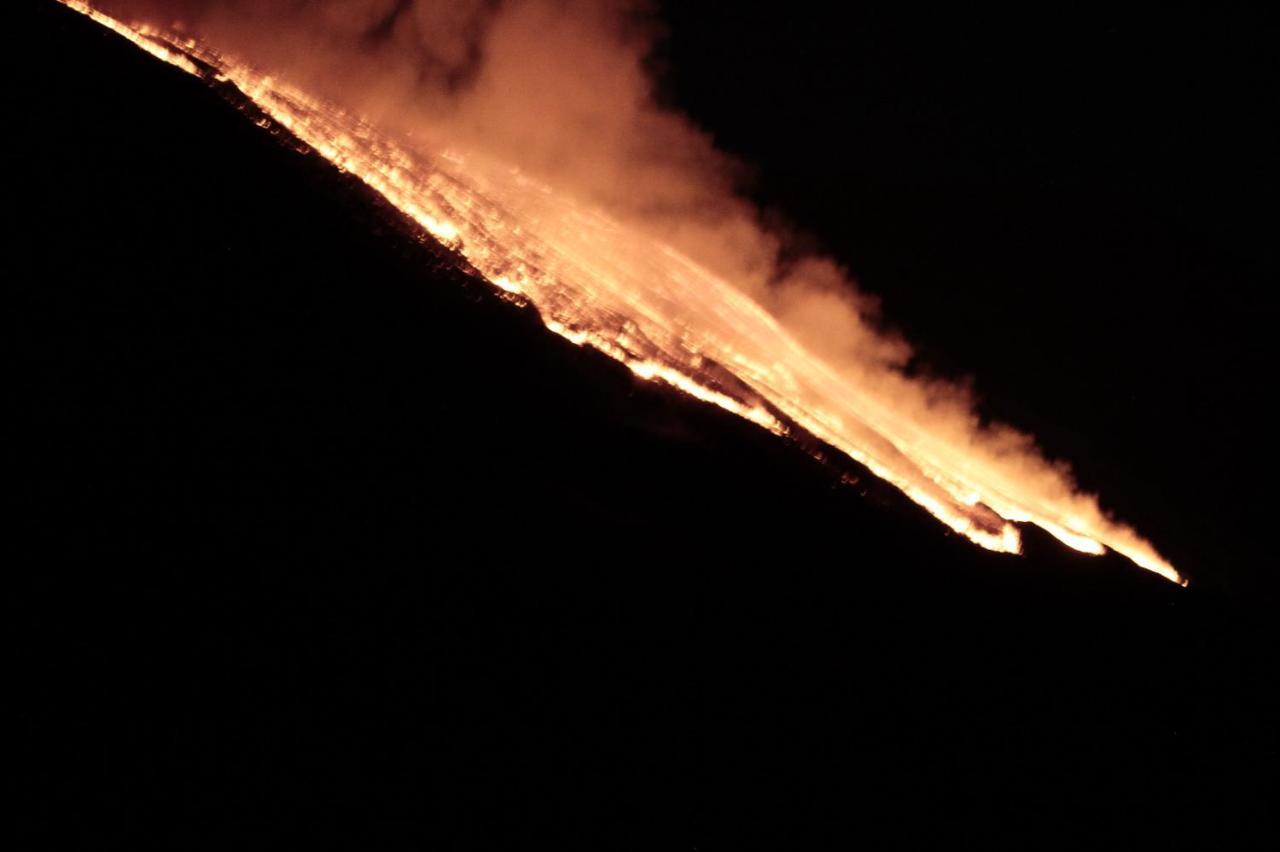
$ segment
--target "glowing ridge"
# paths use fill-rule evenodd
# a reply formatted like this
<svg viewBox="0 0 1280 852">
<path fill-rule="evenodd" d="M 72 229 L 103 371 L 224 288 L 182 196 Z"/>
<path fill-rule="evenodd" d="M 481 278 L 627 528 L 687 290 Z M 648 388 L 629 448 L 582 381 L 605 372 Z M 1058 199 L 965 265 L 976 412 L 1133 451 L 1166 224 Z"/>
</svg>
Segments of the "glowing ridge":
<svg viewBox="0 0 1280 852">
<path fill-rule="evenodd" d="M 602 212 L 559 194 L 512 168 L 457 150 L 423 152 L 273 77 L 236 62 L 187 37 L 170 34 L 144 24 L 124 24 L 77 0 L 59 0 L 166 62 L 207 81 L 232 84 L 262 111 L 261 127 L 279 126 L 337 167 L 357 177 L 442 244 L 454 250 L 508 299 L 534 305 L 548 329 L 577 345 L 591 347 L 625 364 L 639 378 L 662 382 L 693 397 L 718 406 L 781 436 L 789 433 L 791 423 L 842 452 L 897 488 L 951 529 L 983 547 L 999 552 L 1020 553 L 1019 523 L 1033 523 L 1075 550 L 1096 555 L 1112 549 L 1144 568 L 1183 586 L 1188 582 L 1144 540 L 1127 527 L 1105 520 L 1086 520 L 1072 509 L 1019 493 L 1019 483 L 998 469 L 981 465 L 840 375 L 804 348 L 769 313 L 742 292 L 665 244 L 626 228 Z M 736 384 L 727 388 L 707 367 L 713 363 Z"/>
</svg>

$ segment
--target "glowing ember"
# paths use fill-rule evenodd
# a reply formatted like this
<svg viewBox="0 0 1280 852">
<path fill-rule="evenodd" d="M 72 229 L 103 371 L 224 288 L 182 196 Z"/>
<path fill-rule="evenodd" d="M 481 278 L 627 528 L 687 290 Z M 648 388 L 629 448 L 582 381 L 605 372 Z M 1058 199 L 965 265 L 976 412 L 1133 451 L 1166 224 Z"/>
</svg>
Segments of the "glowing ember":
<svg viewBox="0 0 1280 852">
<path fill-rule="evenodd" d="M 261 126 L 278 125 L 335 165 L 361 179 L 441 243 L 453 249 L 508 298 L 535 307 L 549 330 L 578 345 L 592 347 L 625 364 L 636 376 L 665 384 L 782 435 L 801 429 L 841 451 L 896 487 L 954 531 L 991 550 L 1016 554 L 1021 549 L 1017 523 L 1033 523 L 1074 549 L 1095 555 L 1113 549 L 1141 566 L 1184 586 L 1187 582 L 1136 532 L 1105 517 L 1092 498 L 1074 493 L 1062 471 L 1040 460 L 1029 466 L 1019 435 L 1008 432 L 1009 454 L 978 443 L 955 427 L 956 416 L 931 421 L 894 403 L 912 382 L 901 376 L 866 383 L 820 359 L 752 298 L 676 249 L 505 164 L 456 147 L 432 150 L 385 131 L 192 39 L 139 24 L 126 25 L 76 0 L 59 0 L 123 36 L 156 57 L 208 81 L 233 84 L 269 118 Z M 918 397 L 928 389 L 908 388 Z"/>
</svg>

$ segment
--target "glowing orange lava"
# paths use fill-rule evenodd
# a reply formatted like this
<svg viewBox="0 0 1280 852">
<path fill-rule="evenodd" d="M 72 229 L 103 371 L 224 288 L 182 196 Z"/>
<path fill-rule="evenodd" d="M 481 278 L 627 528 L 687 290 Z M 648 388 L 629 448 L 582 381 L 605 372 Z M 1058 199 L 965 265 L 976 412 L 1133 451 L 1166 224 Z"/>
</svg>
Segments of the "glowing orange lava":
<svg viewBox="0 0 1280 852">
<path fill-rule="evenodd" d="M 505 164 L 457 149 L 426 150 L 195 41 L 141 24 L 124 24 L 76 0 L 61 0 L 160 59 L 208 81 L 233 84 L 274 123 L 339 168 L 359 178 L 437 240 L 455 251 L 508 298 L 535 307 L 548 329 L 578 345 L 592 347 L 625 364 L 637 377 L 660 382 L 738 415 L 780 436 L 801 429 L 844 453 L 895 486 L 954 531 L 991 550 L 1016 554 L 1021 549 L 1017 523 L 1033 523 L 1081 553 L 1102 554 L 1109 548 L 1173 582 L 1186 585 L 1180 574 L 1134 531 L 1105 517 L 1093 498 L 1075 493 L 1056 468 L 1042 462 L 1035 470 L 973 445 L 953 429 L 929 423 L 894 406 L 894 393 L 864 385 L 818 358 L 753 299 L 674 248 Z"/>
</svg>

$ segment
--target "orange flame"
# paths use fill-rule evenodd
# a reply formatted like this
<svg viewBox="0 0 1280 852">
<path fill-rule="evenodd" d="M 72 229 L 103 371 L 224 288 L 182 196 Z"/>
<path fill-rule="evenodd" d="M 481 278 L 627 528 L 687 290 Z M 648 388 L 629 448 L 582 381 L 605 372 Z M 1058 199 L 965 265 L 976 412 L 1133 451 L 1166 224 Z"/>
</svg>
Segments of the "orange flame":
<svg viewBox="0 0 1280 852">
<path fill-rule="evenodd" d="M 77 0 L 60 0 L 166 62 L 209 81 L 232 83 L 273 122 L 342 170 L 355 175 L 442 244 L 455 250 L 507 298 L 535 307 L 549 330 L 580 346 L 589 346 L 625 364 L 634 374 L 718 406 L 781 436 L 798 427 L 837 449 L 895 486 L 952 530 L 995 552 L 1019 553 L 1021 544 L 1016 523 L 1034 523 L 1071 548 L 1092 555 L 1114 550 L 1144 568 L 1183 586 L 1188 582 L 1136 532 L 1105 517 L 1093 499 L 1071 492 L 1059 471 L 1043 462 L 1033 471 L 955 436 L 955 432 L 894 409 L 894 395 L 845 375 L 810 351 L 762 306 L 727 281 L 663 241 L 536 180 L 512 166 L 454 147 L 429 151 L 190 38 L 142 24 L 125 24 Z"/>
</svg>

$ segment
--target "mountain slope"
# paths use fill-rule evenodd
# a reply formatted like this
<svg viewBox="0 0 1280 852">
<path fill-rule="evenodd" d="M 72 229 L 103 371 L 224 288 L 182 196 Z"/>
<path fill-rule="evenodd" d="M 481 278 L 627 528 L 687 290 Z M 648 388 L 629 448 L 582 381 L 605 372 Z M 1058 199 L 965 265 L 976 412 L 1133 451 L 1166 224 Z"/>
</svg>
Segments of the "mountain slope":
<svg viewBox="0 0 1280 852">
<path fill-rule="evenodd" d="M 68 802 L 105 795 L 113 816 L 94 835 L 202 847 L 320 842 L 482 848 L 546 833 L 571 846 L 730 848 L 739 836 L 783 842 L 802 827 L 850 838 L 890 829 L 905 843 L 980 833 L 1069 836 L 1119 821 L 1135 836 L 1226 812 L 1246 814 L 1267 800 L 1251 774 L 1274 756 L 1275 735 L 1257 686 L 1269 652 L 1212 604 L 1115 559 L 1086 559 L 1031 535 L 1026 559 L 998 557 L 944 534 L 920 512 L 864 476 L 854 485 L 750 425 L 637 379 L 604 358 L 568 345 L 409 235 L 354 182 L 276 142 L 203 87 L 50 4 L 33 7 L 29 32 L 58 47 L 18 95 L 25 128 L 14 182 L 17 225 L 11 293 L 20 327 L 17 398 L 28 615 L 18 623 L 24 659 L 36 676 L 25 716 L 46 747 L 41 780 Z"/>
</svg>

